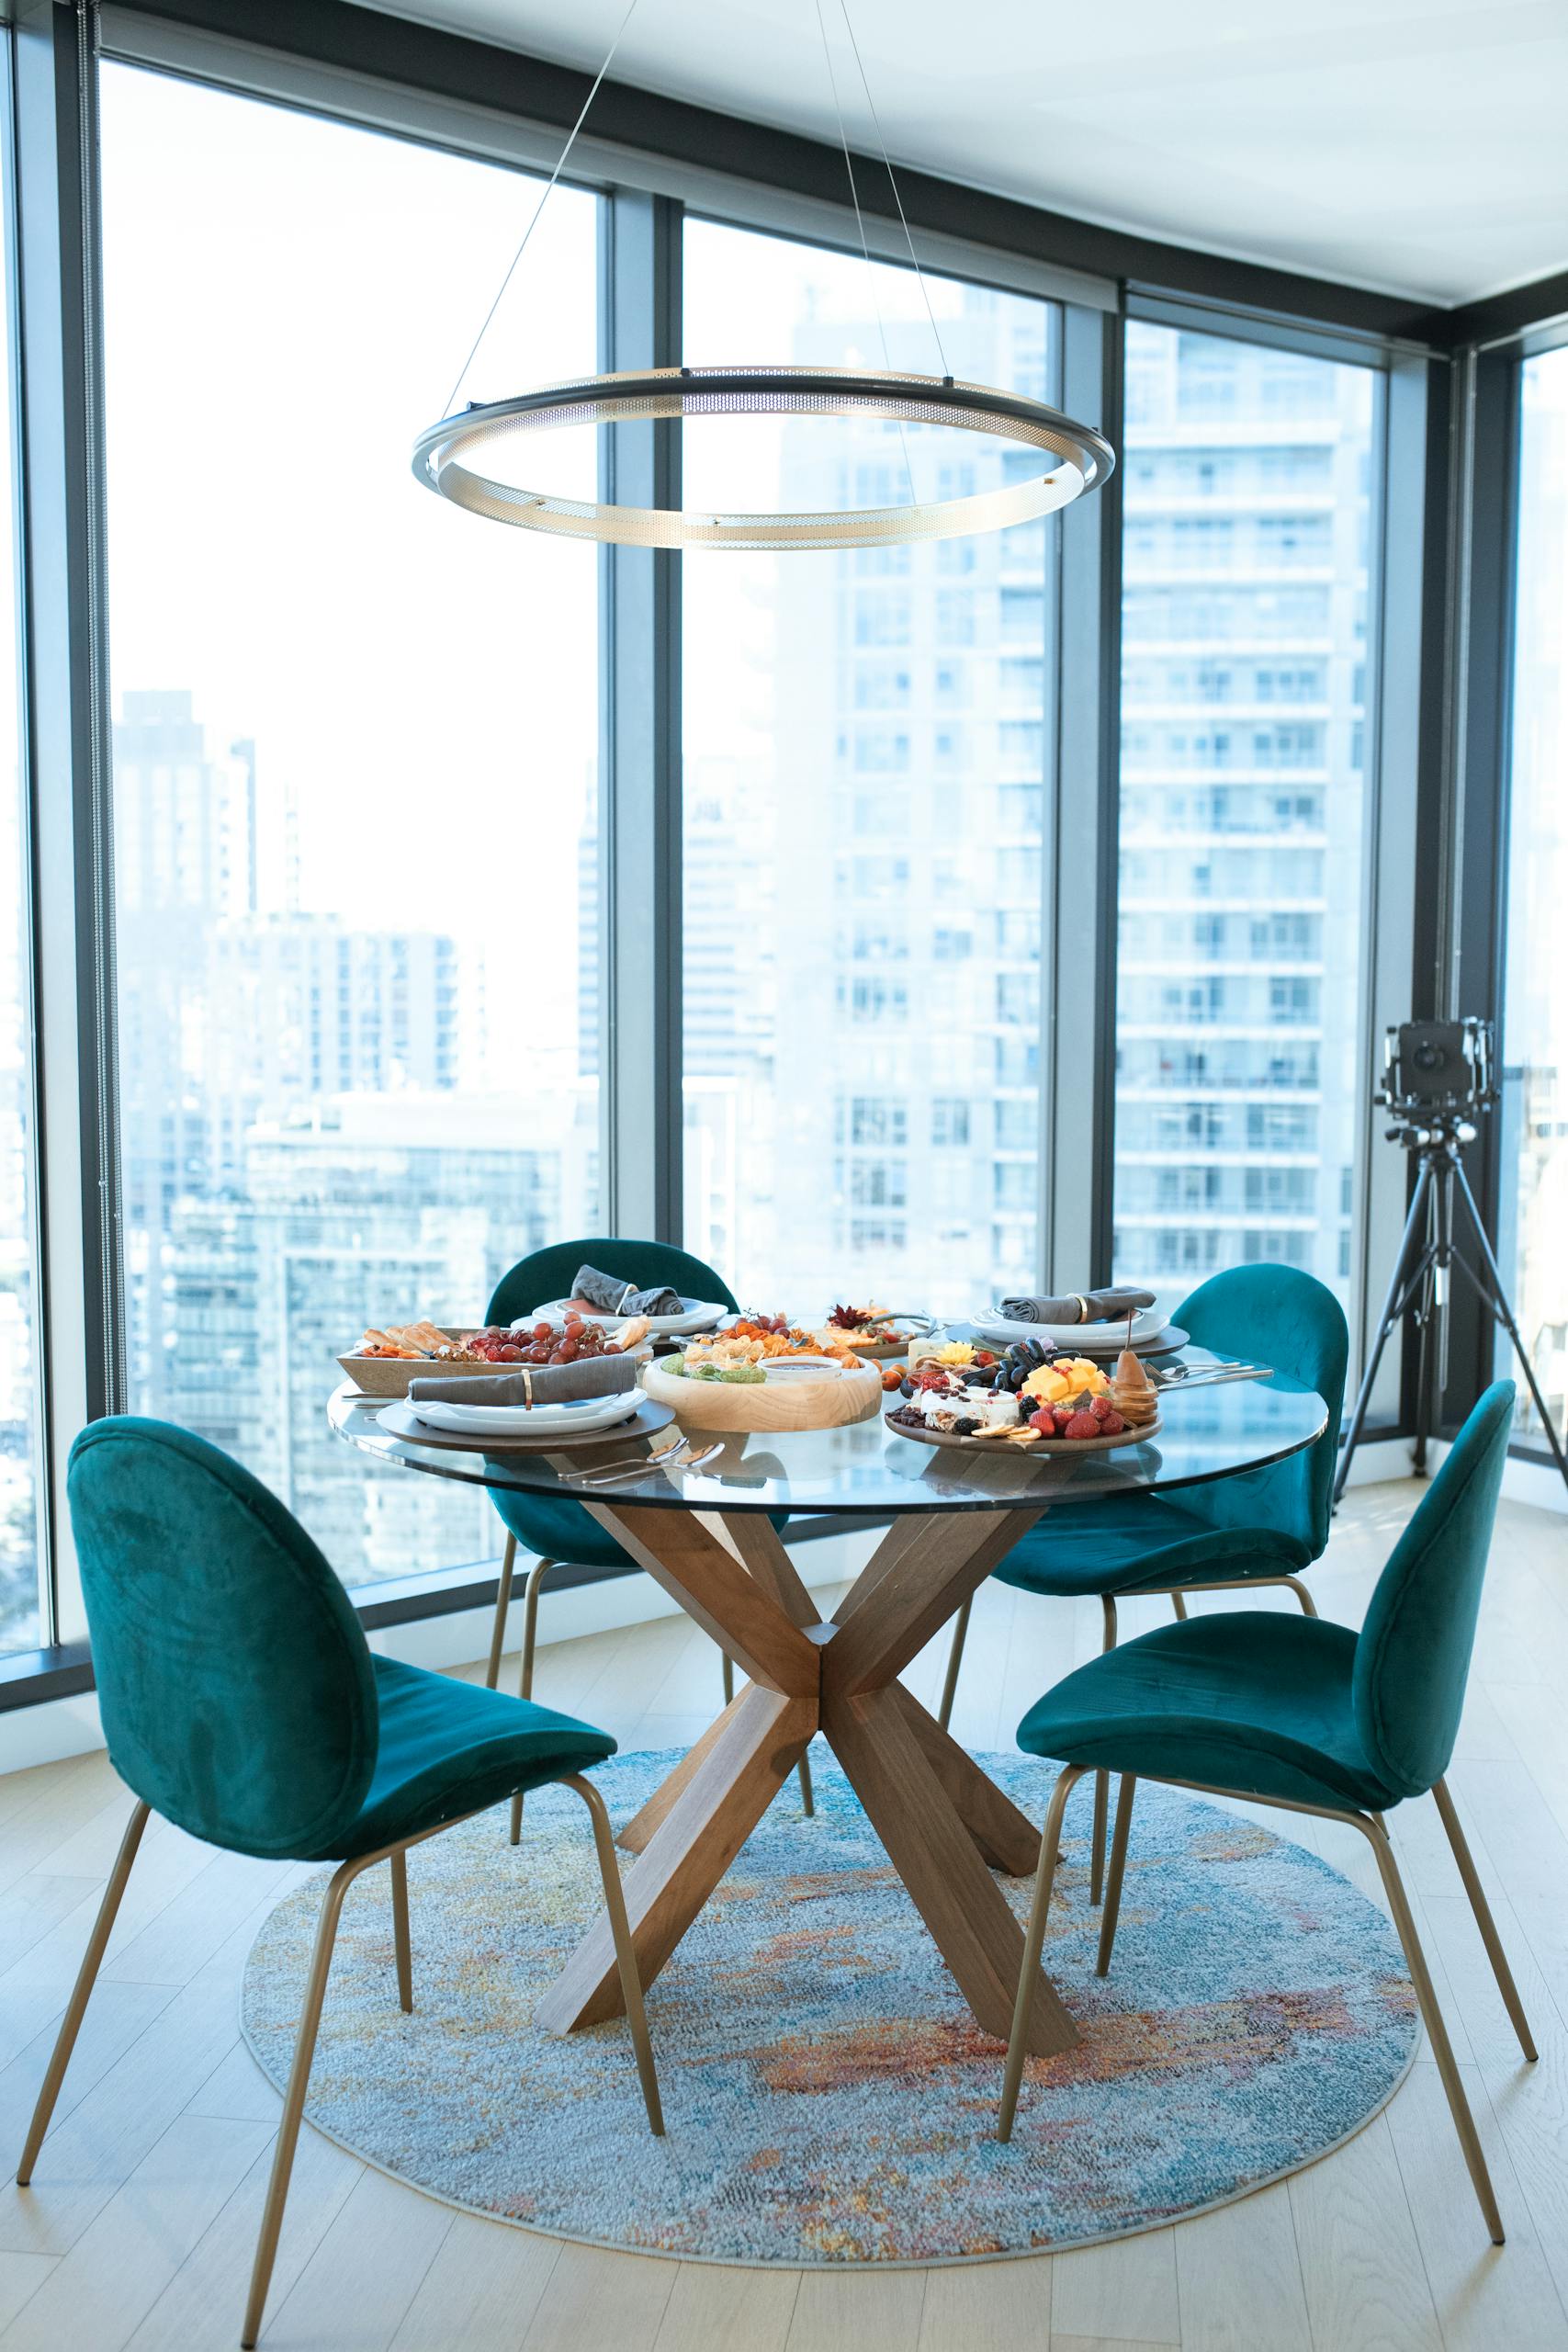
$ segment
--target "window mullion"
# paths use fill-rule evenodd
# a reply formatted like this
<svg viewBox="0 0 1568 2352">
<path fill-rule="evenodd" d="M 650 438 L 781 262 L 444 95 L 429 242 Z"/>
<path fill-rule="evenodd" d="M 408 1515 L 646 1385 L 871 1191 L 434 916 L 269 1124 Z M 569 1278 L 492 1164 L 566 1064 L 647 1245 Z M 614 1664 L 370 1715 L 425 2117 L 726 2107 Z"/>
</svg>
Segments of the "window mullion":
<svg viewBox="0 0 1568 2352">
<path fill-rule="evenodd" d="M 681 932 L 681 556 L 671 551 L 612 547 L 602 555 L 602 774 L 605 784 L 603 842 L 602 1065 L 607 1074 L 601 1111 L 605 1177 L 602 1193 L 608 1230 L 678 1241 L 682 1227 Z M 604 367 L 613 369 L 679 365 L 681 333 L 681 206 L 670 199 L 618 191 L 608 199 L 602 254 Z M 609 428 L 601 473 L 606 495 L 631 505 L 671 506 L 680 504 L 680 425 L 647 422 Z"/>
<path fill-rule="evenodd" d="M 1051 856 L 1047 858 L 1042 948 L 1042 1097 L 1043 1273 L 1048 1288 L 1107 1279 L 1110 1271 L 1115 991 L 1116 854 L 1120 634 L 1121 471 L 1095 497 L 1076 503 L 1061 515 L 1056 630 L 1058 710 Z M 1105 312 L 1070 306 L 1064 312 L 1062 405 L 1069 415 L 1094 417 L 1117 448 L 1121 448 L 1121 320 Z"/>
<path fill-rule="evenodd" d="M 96 73 L 88 16 L 51 7 L 25 15 L 16 28 L 16 153 L 20 375 L 25 760 L 32 815 L 40 1166 L 41 1351 L 48 1367 L 45 1398 L 52 1546 L 50 1639 L 70 1641 L 84 1632 L 63 1495 L 68 1448 L 79 1428 L 120 1403 L 119 1258 L 115 1182 L 110 803 L 103 596 L 102 406 L 98 359 Z"/>
</svg>

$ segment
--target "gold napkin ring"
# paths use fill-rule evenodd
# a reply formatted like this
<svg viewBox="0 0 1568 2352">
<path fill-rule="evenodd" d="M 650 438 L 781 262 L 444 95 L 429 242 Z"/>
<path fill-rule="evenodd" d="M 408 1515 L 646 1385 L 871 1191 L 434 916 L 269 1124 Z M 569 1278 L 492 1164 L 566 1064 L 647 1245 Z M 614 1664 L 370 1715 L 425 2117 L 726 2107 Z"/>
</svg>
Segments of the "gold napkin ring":
<svg viewBox="0 0 1568 2352">
<path fill-rule="evenodd" d="M 1079 1309 L 1079 1315 L 1078 1319 L 1080 1323 L 1087 1323 L 1089 1318 L 1089 1308 L 1087 1299 L 1081 1295 L 1073 1294 Z"/>
<path fill-rule="evenodd" d="M 521 1367 L 525 1396 L 525 1410 L 532 1410 L 534 1403 L 532 1372 L 528 1366 Z"/>
</svg>

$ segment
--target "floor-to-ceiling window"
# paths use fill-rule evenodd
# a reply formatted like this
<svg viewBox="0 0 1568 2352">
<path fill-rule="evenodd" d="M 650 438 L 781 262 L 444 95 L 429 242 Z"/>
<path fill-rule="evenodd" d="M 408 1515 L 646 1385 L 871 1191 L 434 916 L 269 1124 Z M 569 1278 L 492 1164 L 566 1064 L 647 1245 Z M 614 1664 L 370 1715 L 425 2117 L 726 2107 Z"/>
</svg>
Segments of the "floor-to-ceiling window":
<svg viewBox="0 0 1568 2352">
<path fill-rule="evenodd" d="M 324 1429 L 333 1358 L 371 1322 L 477 1319 L 497 1273 L 535 1245 L 593 1225 L 597 1198 L 597 1043 L 582 1032 L 596 922 L 597 598 L 594 550 L 500 530 L 435 502 L 410 474 L 412 438 L 442 407 L 535 202 L 538 183 L 459 156 L 124 66 L 104 69 L 102 104 L 120 1158 L 130 1403 L 212 1436 L 289 1500 L 350 1581 L 434 1568 L 493 1554 L 495 1523 L 483 1498 L 432 1479 L 373 1476 Z M 528 248 L 526 282 L 499 316 L 464 390 L 479 397 L 592 369 L 596 355 L 595 197 L 558 187 Z M 579 489 L 570 457 L 553 458 L 552 486 Z"/>
<path fill-rule="evenodd" d="M 1563 906 L 1568 898 L 1568 348 L 1557 348 L 1522 363 L 1504 1015 L 1500 1257 L 1521 1331 L 1560 1435 L 1568 1401 L 1568 997 L 1558 959 Z M 1520 1383 L 1520 1434 L 1542 1435 L 1532 1404 Z M 1514 1370 L 1504 1340 L 1498 1369 Z"/>
<path fill-rule="evenodd" d="M 0 1650 L 28 1649 L 43 1639 L 39 1605 L 39 1422 L 38 1372 L 38 1273 L 34 1169 L 34 1079 L 29 865 L 26 799 L 21 777 L 17 697 L 16 562 L 11 524 L 13 492 L 12 401 L 6 398 L 0 424 L 0 495 L 5 499 L 5 521 L 0 526 Z M 10 254 L 0 237 L 0 320 L 7 315 Z"/>
<path fill-rule="evenodd" d="M 1368 731 L 1368 618 L 1375 380 L 1372 370 L 1266 345 L 1136 322 L 1128 326 L 1123 490 L 1125 510 L 1114 1212 L 1116 1268 L 1174 1298 L 1217 1269 L 1266 1259 L 1303 1266 L 1347 1297 L 1351 1275 L 1357 1140 L 1362 1112 L 1363 842 Z"/>
<path fill-rule="evenodd" d="M 1051 714 L 1049 564 L 1051 521 L 962 540 L 810 554 L 693 555 L 683 566 L 685 1237 L 750 1303 L 814 1317 L 845 1298 L 960 1312 L 1035 1276 L 1037 1255 L 1042 854 Z M 1053 304 L 945 277 L 927 280 L 942 351 L 912 271 L 696 220 L 684 232 L 685 357 L 691 365 L 745 357 L 945 372 L 1050 398 L 1059 325 Z M 1038 467 L 1033 455 L 967 435 L 840 417 L 688 424 L 683 458 L 686 504 L 815 510 L 886 505 L 981 490 Z"/>
</svg>

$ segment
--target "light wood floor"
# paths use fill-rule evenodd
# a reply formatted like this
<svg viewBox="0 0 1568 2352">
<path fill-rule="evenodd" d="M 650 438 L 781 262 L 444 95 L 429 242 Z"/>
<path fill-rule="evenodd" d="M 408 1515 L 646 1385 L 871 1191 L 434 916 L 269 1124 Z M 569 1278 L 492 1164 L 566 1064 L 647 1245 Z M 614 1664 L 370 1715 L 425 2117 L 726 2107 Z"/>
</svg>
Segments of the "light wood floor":
<svg viewBox="0 0 1568 2352">
<path fill-rule="evenodd" d="M 1543 2052 L 1539 2068 L 1523 2068 L 1428 1799 L 1393 1815 L 1397 1841 L 1492 2166 L 1510 2240 L 1488 2246 L 1431 2063 L 1423 2058 L 1389 2109 L 1344 2150 L 1290 2180 L 1216 2213 L 1100 2249 L 928 2272 L 785 2273 L 723 2269 L 563 2245 L 446 2209 L 367 2169 L 308 2131 L 303 2133 L 264 2345 L 366 2352 L 1116 2352 L 1163 2345 L 1195 2352 L 1568 2352 L 1568 1526 L 1560 1516 L 1503 1507 L 1453 1785 Z M 160 1824 L 150 1831 L 31 2191 L 0 2188 L 0 2352 L 197 2352 L 235 2342 L 278 2104 L 236 2035 L 239 1975 L 260 1919 L 297 1871 L 221 1856 Z M 129 1803 L 104 1757 L 97 1754 L 0 1779 L 0 2165 L 14 2157 Z M 543 1651 L 536 1695 L 611 1728 L 626 1747 L 686 1744 L 717 1710 L 718 1661 L 706 1638 L 680 1618 Z M 1100 1643 L 1099 1604 L 1043 1604 L 991 1585 L 978 1598 L 953 1728 L 973 1747 L 1005 1747 L 1026 1704 Z M 1314 1585 L 1323 1613 L 1353 1624 L 1418 1487 L 1404 1483 L 1353 1492 Z M 1290 1827 L 1377 1894 L 1371 1858 L 1355 1832 L 1300 1820 Z M 933 1704 L 946 1645 L 939 1642 L 907 1678 Z M 1164 1620 L 1163 1603 L 1125 1605 L 1124 1634 Z"/>
</svg>

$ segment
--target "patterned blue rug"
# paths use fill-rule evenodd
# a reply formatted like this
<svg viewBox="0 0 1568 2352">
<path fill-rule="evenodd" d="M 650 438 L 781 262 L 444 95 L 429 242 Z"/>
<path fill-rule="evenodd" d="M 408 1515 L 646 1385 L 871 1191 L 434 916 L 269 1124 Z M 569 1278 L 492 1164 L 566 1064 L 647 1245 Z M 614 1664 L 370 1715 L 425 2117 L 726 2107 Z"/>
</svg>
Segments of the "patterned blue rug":
<svg viewBox="0 0 1568 2352">
<path fill-rule="evenodd" d="M 347 1897 L 307 2112 L 314 2124 L 361 2157 L 439 2198 L 555 2235 L 690 2259 L 801 2266 L 960 2261 L 1087 2243 L 1145 2229 L 1235 2198 L 1324 2154 L 1368 2121 L 1403 2080 L 1417 2040 L 1414 1996 L 1391 1926 L 1348 1882 L 1303 1848 L 1176 1791 L 1140 1787 L 1111 1975 L 1092 1975 L 1099 1917 L 1087 1903 L 1090 1782 L 1073 1792 L 1044 1960 L 1084 2039 L 1071 2052 L 1030 2064 L 1012 2144 L 994 2139 L 1003 2052 L 975 2025 L 844 1779 L 818 1742 L 813 1751 L 818 1817 L 805 1820 L 792 1779 L 651 1990 L 649 2007 L 669 2136 L 649 2134 L 624 2021 L 558 2040 L 532 2028 L 531 2009 L 598 1904 L 586 1812 L 562 1791 L 529 1797 L 522 1847 L 509 1848 L 503 1809 L 417 1847 L 409 1857 L 416 2013 L 397 2009 L 388 1872 L 368 1873 Z M 320 1894 L 314 1883 L 288 1896 L 264 1925 L 247 1965 L 243 2029 L 262 2067 L 279 2086 L 286 2076 Z M 633 1752 L 596 1775 L 617 1822 L 634 1814 L 677 1757 Z M 1037 1820 L 1052 1768 L 1015 1755 L 981 1760 Z M 1002 1881 L 1021 1913 L 1029 1884 Z"/>
</svg>

